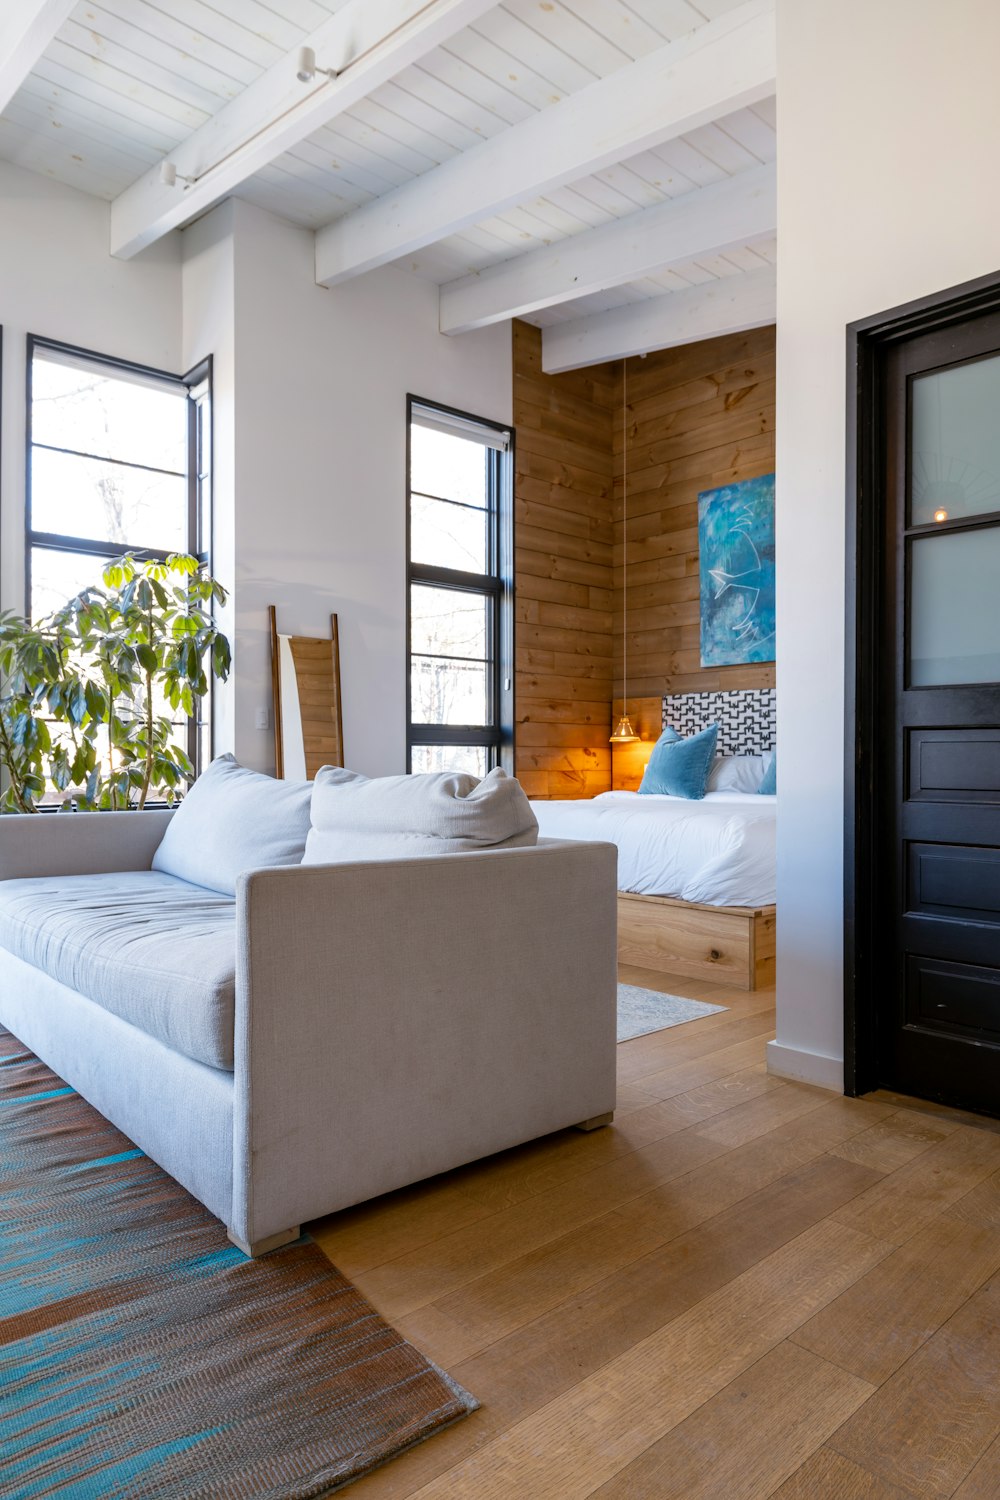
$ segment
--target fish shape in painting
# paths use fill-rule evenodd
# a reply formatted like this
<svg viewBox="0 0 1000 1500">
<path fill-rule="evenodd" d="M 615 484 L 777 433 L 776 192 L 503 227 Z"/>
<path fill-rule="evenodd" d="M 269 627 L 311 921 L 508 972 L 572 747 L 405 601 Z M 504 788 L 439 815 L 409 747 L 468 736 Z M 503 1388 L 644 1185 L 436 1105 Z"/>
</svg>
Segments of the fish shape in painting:
<svg viewBox="0 0 1000 1500">
<path fill-rule="evenodd" d="M 775 659 L 775 591 L 774 474 L 699 493 L 700 627 L 701 665 L 712 666 L 765 662 Z"/>
</svg>

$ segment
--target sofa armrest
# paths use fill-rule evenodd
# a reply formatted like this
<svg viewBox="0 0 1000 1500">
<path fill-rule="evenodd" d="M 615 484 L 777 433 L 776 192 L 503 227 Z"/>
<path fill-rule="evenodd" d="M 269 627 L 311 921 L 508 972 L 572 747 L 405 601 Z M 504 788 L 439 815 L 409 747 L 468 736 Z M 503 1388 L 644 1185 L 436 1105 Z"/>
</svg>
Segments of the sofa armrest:
<svg viewBox="0 0 1000 1500">
<path fill-rule="evenodd" d="M 234 1195 L 234 1229 L 245 1242 L 261 1240 L 293 1225 L 564 1127 L 611 1112 L 615 1103 L 616 977 L 616 849 L 610 844 L 567 842 L 529 848 L 344 865 L 287 867 L 249 873 L 238 883 Z"/>
<path fill-rule="evenodd" d="M 172 814 L 167 810 L 121 812 L 13 814 L 0 816 L 0 880 L 44 876 L 89 874 L 148 869 Z"/>
</svg>

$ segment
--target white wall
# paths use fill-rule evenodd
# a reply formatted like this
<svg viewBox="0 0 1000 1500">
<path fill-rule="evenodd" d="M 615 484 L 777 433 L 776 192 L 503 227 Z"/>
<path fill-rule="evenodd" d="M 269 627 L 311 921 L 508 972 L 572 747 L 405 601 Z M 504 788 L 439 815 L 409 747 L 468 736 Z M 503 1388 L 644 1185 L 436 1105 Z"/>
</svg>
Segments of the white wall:
<svg viewBox="0 0 1000 1500">
<path fill-rule="evenodd" d="M 108 255 L 108 206 L 0 161 L 0 317 L 5 334 L 0 525 L 0 598 L 4 607 L 21 608 L 23 595 L 24 333 L 30 331 L 180 373 L 211 353 L 214 361 L 214 568 L 235 596 L 224 623 L 234 643 L 235 677 L 215 698 L 216 750 L 233 749 L 247 765 L 273 770 L 273 731 L 255 728 L 256 710 L 271 705 L 266 605 L 276 603 L 284 630 L 325 634 L 333 610 L 340 619 L 346 751 L 350 765 L 375 775 L 403 770 L 405 751 L 405 397 L 409 391 L 504 422 L 511 421 L 512 379 L 509 324 L 451 340 L 437 333 L 438 289 L 392 267 L 332 291 L 315 286 L 312 236 L 240 201 L 227 203 L 129 263 Z"/>
<path fill-rule="evenodd" d="M 113 260 L 108 253 L 109 207 L 104 202 L 0 161 L 0 320 L 4 337 L 0 455 L 0 600 L 5 608 L 20 609 L 23 605 L 24 556 L 23 539 L 25 450 L 25 335 L 30 332 L 174 372 L 181 373 L 181 272 L 178 239 L 173 235 L 128 263 Z"/>
<path fill-rule="evenodd" d="M 266 606 L 275 603 L 281 628 L 293 633 L 326 634 L 331 611 L 339 615 L 346 758 L 349 766 L 377 776 L 405 768 L 405 399 L 408 391 L 506 423 L 513 417 L 510 325 L 450 339 L 438 334 L 438 288 L 391 267 L 332 290 L 315 285 L 312 235 L 239 201 L 234 209 L 236 404 L 236 673 L 234 749 L 243 764 L 273 770 L 273 734 L 254 727 L 256 709 L 271 702 Z"/>
<path fill-rule="evenodd" d="M 842 1079 L 843 929 L 845 490 L 845 328 L 849 322 L 999 269 L 1000 219 L 996 191 L 1000 104 L 995 62 L 1000 53 L 1000 7 L 995 0 L 876 0 L 778 0 L 778 229 L 777 410 L 778 696 L 780 759 L 778 906 L 778 1041 L 769 1058 L 772 1068 L 836 1087 Z"/>
</svg>

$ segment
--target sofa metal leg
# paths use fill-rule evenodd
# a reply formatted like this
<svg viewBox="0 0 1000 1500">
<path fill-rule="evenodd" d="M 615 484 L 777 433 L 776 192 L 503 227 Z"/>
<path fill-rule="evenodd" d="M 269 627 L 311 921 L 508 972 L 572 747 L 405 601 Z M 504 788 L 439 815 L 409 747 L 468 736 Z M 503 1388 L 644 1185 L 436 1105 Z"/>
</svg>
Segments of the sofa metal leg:
<svg viewBox="0 0 1000 1500">
<path fill-rule="evenodd" d="M 612 1111 L 591 1118 L 578 1123 L 574 1128 L 587 1132 L 604 1127 L 612 1123 L 614 1118 L 614 1112 Z"/>
<path fill-rule="evenodd" d="M 227 1229 L 228 1238 L 249 1257 L 257 1258 L 284 1247 L 298 1239 L 301 1233 L 301 1226 L 296 1226 L 260 1240 L 248 1243 L 235 1234 L 231 1229 Z"/>
</svg>

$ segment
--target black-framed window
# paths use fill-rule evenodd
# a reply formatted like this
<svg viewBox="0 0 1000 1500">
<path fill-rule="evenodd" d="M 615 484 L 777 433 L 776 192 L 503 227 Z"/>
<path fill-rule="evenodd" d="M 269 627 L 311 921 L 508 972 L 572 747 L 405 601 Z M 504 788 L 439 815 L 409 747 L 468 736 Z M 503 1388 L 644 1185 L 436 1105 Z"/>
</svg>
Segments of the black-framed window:
<svg viewBox="0 0 1000 1500">
<path fill-rule="evenodd" d="M 186 375 L 179 376 L 29 334 L 27 342 L 27 453 L 25 531 L 25 612 L 33 619 L 44 617 L 88 585 L 99 584 L 106 561 L 128 550 L 147 559 L 184 551 L 209 561 L 211 478 L 211 360 L 206 360 Z M 209 723 L 200 721 L 177 723 L 196 768 L 208 757 Z"/>
<path fill-rule="evenodd" d="M 407 750 L 409 771 L 462 770 L 481 776 L 498 764 L 512 770 L 513 721 L 512 434 L 506 426 L 411 396 L 407 410 L 408 704 Z"/>
</svg>

